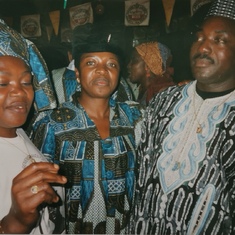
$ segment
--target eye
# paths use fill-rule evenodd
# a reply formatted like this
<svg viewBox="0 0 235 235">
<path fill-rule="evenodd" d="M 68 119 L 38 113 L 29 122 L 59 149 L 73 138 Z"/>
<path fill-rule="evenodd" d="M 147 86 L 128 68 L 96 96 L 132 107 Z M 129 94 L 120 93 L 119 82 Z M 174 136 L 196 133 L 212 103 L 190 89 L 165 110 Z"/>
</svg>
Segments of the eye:
<svg viewBox="0 0 235 235">
<path fill-rule="evenodd" d="M 111 63 L 108 63 L 109 66 L 113 68 L 116 68 L 117 66 L 117 64 L 115 63 L 109 62 Z"/>
<path fill-rule="evenodd" d="M 85 63 L 89 66 L 93 66 L 95 63 L 96 62 L 90 60 Z"/>
<path fill-rule="evenodd" d="M 225 44 L 226 42 L 226 40 L 222 37 L 216 37 L 215 36 L 214 41 L 220 44 Z"/>
<path fill-rule="evenodd" d="M 31 81 L 29 82 L 25 82 L 27 81 L 21 83 L 25 86 L 32 86 L 32 82 Z"/>
<path fill-rule="evenodd" d="M 0 87 L 6 87 L 8 84 L 6 82 L 2 81 L 0 81 Z"/>
</svg>

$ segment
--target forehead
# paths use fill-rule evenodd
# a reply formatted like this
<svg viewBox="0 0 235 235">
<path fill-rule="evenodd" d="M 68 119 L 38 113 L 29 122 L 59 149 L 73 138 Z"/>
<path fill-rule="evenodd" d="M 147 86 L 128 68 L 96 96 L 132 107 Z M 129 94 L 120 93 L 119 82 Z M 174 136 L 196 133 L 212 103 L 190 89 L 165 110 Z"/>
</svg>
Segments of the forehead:
<svg viewBox="0 0 235 235">
<path fill-rule="evenodd" d="M 202 30 L 204 31 L 208 30 L 212 32 L 219 33 L 225 33 L 230 34 L 233 36 L 235 36 L 235 21 L 231 19 L 224 17 L 218 16 L 214 16 L 206 19 L 202 25 Z"/>
<path fill-rule="evenodd" d="M 87 53 L 83 53 L 81 57 L 81 59 L 83 59 L 91 57 L 105 58 L 118 60 L 118 56 L 115 54 L 111 52 L 89 52 Z"/>
<path fill-rule="evenodd" d="M 3 55 L 5 56 L 0 56 L 0 63 L 1 67 L 10 66 L 10 67 L 13 66 L 20 66 L 25 68 L 29 68 L 29 66 L 20 58 L 13 56 Z"/>
</svg>

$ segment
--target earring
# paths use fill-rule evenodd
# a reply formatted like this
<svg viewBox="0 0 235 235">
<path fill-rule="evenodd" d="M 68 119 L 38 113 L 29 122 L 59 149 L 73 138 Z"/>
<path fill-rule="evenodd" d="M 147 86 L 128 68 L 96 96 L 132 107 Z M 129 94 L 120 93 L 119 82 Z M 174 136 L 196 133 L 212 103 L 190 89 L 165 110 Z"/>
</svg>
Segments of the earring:
<svg viewBox="0 0 235 235">
<path fill-rule="evenodd" d="M 150 78 L 151 75 L 150 74 L 149 70 L 146 70 L 146 78 Z"/>
<path fill-rule="evenodd" d="M 77 77 L 76 79 L 78 83 L 80 83 L 80 79 Z"/>
</svg>

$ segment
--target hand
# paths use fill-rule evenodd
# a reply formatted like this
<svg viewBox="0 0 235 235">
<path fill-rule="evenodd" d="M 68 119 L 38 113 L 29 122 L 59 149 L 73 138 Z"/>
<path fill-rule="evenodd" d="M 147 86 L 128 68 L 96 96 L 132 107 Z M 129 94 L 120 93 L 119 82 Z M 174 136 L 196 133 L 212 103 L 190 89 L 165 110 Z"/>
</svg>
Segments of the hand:
<svg viewBox="0 0 235 235">
<path fill-rule="evenodd" d="M 55 203 L 59 201 L 59 197 L 53 189 L 51 184 L 65 184 L 67 181 L 65 177 L 58 174 L 59 167 L 58 165 L 46 162 L 40 162 L 36 163 L 33 163 L 27 167 L 19 174 L 13 179 L 12 188 L 12 205 L 9 213 L 2 222 L 2 226 L 4 226 L 4 231 L 8 233 L 22 233 L 30 232 L 35 225 L 39 217 L 38 207 L 43 204 L 48 204 Z M 37 186 L 37 192 L 35 193 L 32 192 L 32 186 Z"/>
</svg>

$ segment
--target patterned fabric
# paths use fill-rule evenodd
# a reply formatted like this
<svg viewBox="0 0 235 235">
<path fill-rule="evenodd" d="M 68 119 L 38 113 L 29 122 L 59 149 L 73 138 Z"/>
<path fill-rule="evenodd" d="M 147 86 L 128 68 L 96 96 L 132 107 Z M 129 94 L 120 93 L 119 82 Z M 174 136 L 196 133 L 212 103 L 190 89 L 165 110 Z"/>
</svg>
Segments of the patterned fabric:
<svg viewBox="0 0 235 235">
<path fill-rule="evenodd" d="M 135 207 L 130 232 L 137 234 L 170 234 L 174 235 L 179 234 L 214 234 L 235 234 L 235 91 L 223 96 L 204 100 L 194 91 L 196 82 L 192 82 L 185 86 L 174 86 L 159 94 L 153 99 L 146 111 L 141 140 L 138 150 L 138 170 Z"/>
<path fill-rule="evenodd" d="M 34 44 L 25 38 L 17 32 L 6 25 L 4 21 L 0 19 L 0 56 L 4 55 L 8 55 L 13 56 L 20 58 L 26 62 L 26 64 L 30 66 L 34 75 L 33 78 L 33 83 L 35 94 L 35 107 L 36 111 L 39 111 L 48 109 L 52 109 L 56 107 L 56 101 L 54 95 L 54 93 L 51 82 L 49 78 L 49 72 L 45 62 L 40 53 Z"/>
<path fill-rule="evenodd" d="M 137 51 L 141 57 L 147 65 L 152 72 L 156 75 L 163 75 L 164 72 L 166 67 L 166 63 L 167 59 L 171 56 L 171 53 L 169 49 L 164 45 L 158 42 L 146 42 L 148 43 L 143 43 L 135 47 Z"/>
<path fill-rule="evenodd" d="M 235 20 L 235 1 L 233 0 L 215 0 L 212 4 L 207 15 L 207 17 L 210 16 L 218 16 L 227 17 L 231 19 Z"/>
<path fill-rule="evenodd" d="M 86 112 L 83 108 L 77 101 L 77 92 L 73 102 L 63 103 L 57 110 L 40 113 L 33 125 L 33 131 L 31 137 L 36 146 L 51 160 L 59 164 L 63 173 L 68 179 L 68 183 L 66 189 L 66 195 L 67 209 L 66 213 L 67 221 L 67 232 L 89 234 L 95 233 L 100 234 L 107 234 L 124 233 L 126 226 L 129 221 L 130 211 L 132 204 L 135 182 L 134 170 L 136 155 L 135 153 L 136 145 L 135 139 L 138 142 L 140 134 L 142 114 L 137 103 L 131 102 L 119 103 L 110 98 L 110 137 L 102 140 L 94 123 L 88 116 Z"/>
</svg>

